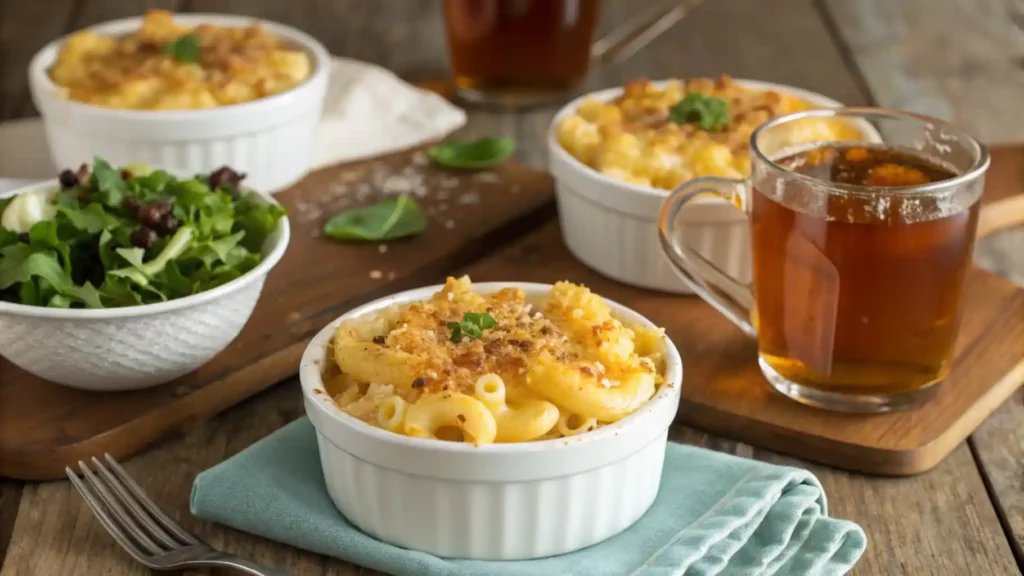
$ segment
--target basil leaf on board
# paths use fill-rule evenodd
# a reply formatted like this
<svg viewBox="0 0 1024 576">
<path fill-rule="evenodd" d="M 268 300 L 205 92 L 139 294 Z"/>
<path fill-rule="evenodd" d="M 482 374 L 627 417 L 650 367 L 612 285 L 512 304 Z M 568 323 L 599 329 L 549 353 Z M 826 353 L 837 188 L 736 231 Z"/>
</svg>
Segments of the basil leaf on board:
<svg viewBox="0 0 1024 576">
<path fill-rule="evenodd" d="M 678 124 L 697 123 L 701 129 L 709 131 L 718 130 L 725 127 L 729 123 L 728 103 L 720 98 L 708 96 L 698 92 L 688 92 L 686 96 L 674 105 L 669 112 L 669 120 Z"/>
<path fill-rule="evenodd" d="M 182 63 L 194 63 L 198 62 L 201 52 L 199 38 L 194 34 L 185 34 L 174 40 L 166 43 L 163 47 L 164 53 L 170 54 L 174 59 Z"/>
<path fill-rule="evenodd" d="M 373 205 L 343 212 L 332 217 L 324 224 L 323 233 L 332 238 L 344 240 L 373 241 L 389 240 L 418 235 L 426 229 L 426 218 L 422 210 L 416 202 L 407 196 L 390 198 Z"/>
<path fill-rule="evenodd" d="M 496 166 L 513 154 L 515 150 L 515 142 L 510 138 L 499 137 L 495 138 L 484 138 L 474 141 L 467 142 L 450 140 L 429 148 L 427 154 L 434 163 L 448 168 L 467 169 L 484 169 Z"/>
</svg>

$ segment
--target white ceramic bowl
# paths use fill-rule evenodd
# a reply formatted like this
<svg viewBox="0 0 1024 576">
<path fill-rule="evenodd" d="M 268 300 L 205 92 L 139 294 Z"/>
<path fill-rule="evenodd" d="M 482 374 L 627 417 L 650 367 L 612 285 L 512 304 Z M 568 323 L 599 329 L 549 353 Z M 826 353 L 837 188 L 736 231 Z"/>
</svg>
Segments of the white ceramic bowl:
<svg viewBox="0 0 1024 576">
<path fill-rule="evenodd" d="M 666 383 L 648 403 L 627 418 L 597 430 L 566 439 L 514 444 L 474 445 L 408 437 L 372 427 L 338 410 L 324 391 L 321 375 L 333 334 L 341 321 L 377 311 L 393 304 L 424 300 L 442 287 L 432 286 L 399 293 L 351 310 L 316 334 L 301 360 L 300 375 L 306 411 L 315 428 L 326 487 L 337 508 L 358 528 L 384 542 L 445 557 L 502 560 L 518 560 L 562 554 L 588 546 L 620 533 L 640 518 L 652 504 L 659 489 L 669 427 L 677 411 L 683 373 L 679 353 L 667 338 Z M 510 283 L 476 283 L 476 292 L 490 292 L 506 287 L 520 287 L 532 301 L 550 292 L 550 284 Z M 628 323 L 651 326 L 652 322 L 622 305 L 606 300 L 616 317 Z"/>
<path fill-rule="evenodd" d="M 54 62 L 66 38 L 61 38 L 48 44 L 33 57 L 28 72 L 32 99 L 43 118 L 53 164 L 58 168 L 75 167 L 98 156 L 117 166 L 138 162 L 154 165 L 180 167 L 187 173 L 207 173 L 225 164 L 248 174 L 246 184 L 258 190 L 275 192 L 300 180 L 308 171 L 312 159 L 315 130 L 320 118 L 327 89 L 330 66 L 328 52 L 317 40 L 299 30 L 276 23 L 260 21 L 267 30 L 306 51 L 312 60 L 313 70 L 311 77 L 293 89 L 270 97 L 245 103 L 202 110 L 159 111 L 111 109 L 68 100 L 60 95 L 58 86 L 50 79 L 47 70 Z M 211 14 L 175 14 L 175 21 L 185 25 L 206 23 L 224 26 L 246 26 L 256 19 L 248 17 Z M 135 17 L 102 23 L 88 29 L 104 35 L 120 35 L 138 29 L 142 18 Z"/>
<path fill-rule="evenodd" d="M 289 221 L 283 216 L 277 229 L 267 240 L 263 248 L 263 259 L 255 268 L 232 282 L 189 297 L 141 306 L 103 309 L 62 309 L 23 305 L 0 301 L 0 354 L 19 367 L 45 380 L 75 388 L 98 391 L 119 391 L 141 389 L 164 383 L 195 370 L 225 349 L 237 336 L 252 314 L 268 274 L 284 254 L 290 237 Z M 1 195 L 5 197 L 60 185 L 54 179 Z M 267 196 L 261 195 L 268 202 L 275 202 Z"/>
<path fill-rule="evenodd" d="M 693 292 L 676 273 L 661 248 L 658 237 L 658 217 L 670 191 L 622 182 L 604 175 L 576 159 L 562 147 L 557 138 L 557 127 L 561 120 L 575 111 L 586 97 L 606 101 L 621 95 L 623 88 L 613 88 L 587 94 L 567 104 L 555 115 L 548 132 L 549 169 L 554 178 L 559 217 L 564 241 L 576 258 L 599 273 L 627 284 L 673 293 L 689 294 Z M 744 282 L 751 281 L 751 268 L 748 221 L 744 214 L 727 203 L 714 200 L 702 200 L 687 209 L 684 216 L 687 242 L 707 257 L 723 271 Z M 840 107 L 841 103 L 814 92 L 775 83 L 737 79 L 738 85 L 755 90 L 770 90 L 795 95 L 819 107 Z"/>
</svg>

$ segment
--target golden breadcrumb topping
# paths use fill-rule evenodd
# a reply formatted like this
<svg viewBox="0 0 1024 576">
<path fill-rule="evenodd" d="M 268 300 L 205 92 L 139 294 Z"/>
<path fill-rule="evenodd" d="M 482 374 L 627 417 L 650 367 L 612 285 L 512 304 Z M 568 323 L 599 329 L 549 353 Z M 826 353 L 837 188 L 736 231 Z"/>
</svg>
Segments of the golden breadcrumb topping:
<svg viewBox="0 0 1024 576">
<path fill-rule="evenodd" d="M 240 103 L 263 98 L 295 87 L 311 76 L 312 66 L 309 54 L 272 35 L 256 22 L 246 27 L 223 27 L 205 24 L 191 28 L 177 24 L 169 11 L 153 10 L 146 13 L 138 30 L 120 37 L 105 36 L 86 30 L 75 33 L 67 39 L 49 73 L 54 82 L 64 89 L 66 97 L 72 100 L 113 108 L 132 109 L 200 109 Z"/>
</svg>

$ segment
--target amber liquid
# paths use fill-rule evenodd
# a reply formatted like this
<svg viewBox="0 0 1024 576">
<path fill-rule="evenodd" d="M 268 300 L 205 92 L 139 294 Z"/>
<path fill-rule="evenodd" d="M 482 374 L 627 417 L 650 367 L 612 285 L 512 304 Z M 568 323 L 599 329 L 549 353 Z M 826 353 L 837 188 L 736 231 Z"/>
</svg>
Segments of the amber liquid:
<svg viewBox="0 0 1024 576">
<path fill-rule="evenodd" d="M 600 5 L 599 0 L 444 0 L 444 12 L 451 62 L 459 92 L 477 94 L 482 99 L 518 98 L 522 99 L 541 98 L 563 93 L 580 85 L 587 75 L 594 31 L 598 20 Z"/>
<path fill-rule="evenodd" d="M 878 196 L 869 189 L 861 196 L 831 196 L 815 215 L 791 207 L 755 190 L 752 201 L 755 316 L 762 362 L 791 383 L 827 392 L 853 394 L 897 394 L 927 388 L 944 378 L 950 367 L 959 325 L 964 278 L 972 256 L 980 202 L 956 209 L 928 197 L 911 198 L 876 189 Z M 778 162 L 794 171 L 827 181 L 874 186 L 904 186 L 946 180 L 955 176 L 952 171 L 914 156 L 885 149 L 828 147 L 784 158 Z M 787 182 L 786 202 L 800 202 L 799 183 Z"/>
</svg>

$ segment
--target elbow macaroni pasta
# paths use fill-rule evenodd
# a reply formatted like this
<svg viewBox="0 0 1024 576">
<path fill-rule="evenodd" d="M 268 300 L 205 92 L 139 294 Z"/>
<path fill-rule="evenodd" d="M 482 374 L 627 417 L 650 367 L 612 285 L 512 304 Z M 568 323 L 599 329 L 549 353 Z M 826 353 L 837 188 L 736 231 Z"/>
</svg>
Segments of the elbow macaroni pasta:
<svg viewBox="0 0 1024 576">
<path fill-rule="evenodd" d="M 305 51 L 291 47 L 255 23 L 245 28 L 235 28 L 206 25 L 188 28 L 175 23 L 171 13 L 163 10 L 152 10 L 146 13 L 138 30 L 120 37 L 103 36 L 87 30 L 75 33 L 67 39 L 48 73 L 69 99 L 109 108 L 154 110 L 211 108 L 256 100 L 288 90 L 305 81 L 312 73 L 312 60 Z M 199 45 L 198 61 L 180 61 L 164 51 L 167 44 L 187 35 L 195 36 Z"/>
<path fill-rule="evenodd" d="M 698 78 L 687 81 L 671 80 L 661 88 L 645 80 L 634 80 L 626 85 L 621 96 L 609 102 L 586 99 L 556 127 L 556 137 L 562 147 L 579 161 L 612 178 L 628 183 L 672 190 L 690 179 L 706 176 L 744 178 L 750 175 L 749 138 L 756 127 L 771 118 L 815 107 L 810 103 L 790 94 L 744 88 L 725 75 L 717 79 Z M 690 91 L 724 99 L 728 104 L 729 121 L 724 130 L 708 131 L 693 123 L 677 124 L 669 120 L 669 110 Z M 809 119 L 794 123 L 787 138 L 772 145 L 776 150 L 801 142 L 859 140 L 862 132 L 840 120 Z"/>
<path fill-rule="evenodd" d="M 577 435 L 628 416 L 649 400 L 664 380 L 663 332 L 638 326 L 628 327 L 613 317 L 606 303 L 586 288 L 563 282 L 554 286 L 539 311 L 534 311 L 521 290 L 512 288 L 485 295 L 473 293 L 469 278 L 457 279 L 449 278 L 444 288 L 428 300 L 389 308 L 377 313 L 344 322 L 335 332 L 330 363 L 324 376 L 325 387 L 339 409 L 376 427 L 413 437 L 470 442 L 476 444 L 528 442 Z M 481 331 L 480 337 L 452 341 L 449 322 L 458 322 L 466 312 L 487 313 L 494 319 L 494 326 Z"/>
</svg>

